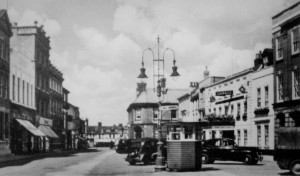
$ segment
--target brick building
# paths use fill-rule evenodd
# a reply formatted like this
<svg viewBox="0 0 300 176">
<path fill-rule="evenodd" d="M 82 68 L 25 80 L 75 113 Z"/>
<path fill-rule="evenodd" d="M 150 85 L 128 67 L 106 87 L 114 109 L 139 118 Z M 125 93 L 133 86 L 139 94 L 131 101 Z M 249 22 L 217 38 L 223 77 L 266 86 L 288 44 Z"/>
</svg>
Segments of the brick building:
<svg viewBox="0 0 300 176">
<path fill-rule="evenodd" d="M 0 155 L 10 154 L 10 114 L 9 91 L 9 84 L 10 64 L 10 38 L 12 35 L 11 27 L 9 19 L 6 10 L 0 10 Z"/>
<path fill-rule="evenodd" d="M 300 120 L 299 116 L 300 112 L 300 44 L 300 2 L 297 3 L 285 9 L 273 17 L 272 20 L 273 25 L 272 28 L 273 37 L 272 41 L 273 45 L 274 63 L 274 102 L 273 107 L 276 118 L 275 123 L 275 128 L 283 130 L 299 130 L 300 124 Z M 275 133 L 275 141 L 277 137 Z M 284 127 L 289 127 L 288 129 Z"/>
</svg>

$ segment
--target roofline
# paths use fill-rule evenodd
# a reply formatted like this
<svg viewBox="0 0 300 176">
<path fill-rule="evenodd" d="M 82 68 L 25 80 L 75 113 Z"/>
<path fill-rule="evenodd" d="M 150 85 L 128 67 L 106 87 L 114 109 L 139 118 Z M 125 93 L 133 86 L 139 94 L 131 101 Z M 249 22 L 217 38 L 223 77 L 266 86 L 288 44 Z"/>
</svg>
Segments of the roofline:
<svg viewBox="0 0 300 176">
<path fill-rule="evenodd" d="M 272 20 L 277 17 L 283 14 L 283 13 L 296 6 L 299 4 L 300 4 L 300 0 L 299 2 L 297 2 L 290 6 L 284 9 L 278 13 L 273 16 L 272 19 Z"/>
<path fill-rule="evenodd" d="M 249 68 L 245 70 L 244 70 L 229 76 L 221 80 L 210 85 L 206 86 L 206 88 L 212 87 L 219 84 L 229 81 L 236 78 L 247 74 L 253 72 L 253 68 Z"/>
</svg>

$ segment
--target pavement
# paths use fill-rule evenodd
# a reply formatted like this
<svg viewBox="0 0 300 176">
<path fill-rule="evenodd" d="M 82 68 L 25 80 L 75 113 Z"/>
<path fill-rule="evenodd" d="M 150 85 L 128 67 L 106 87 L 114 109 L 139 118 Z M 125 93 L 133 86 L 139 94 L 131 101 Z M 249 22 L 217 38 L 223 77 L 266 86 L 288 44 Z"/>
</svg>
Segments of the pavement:
<svg viewBox="0 0 300 176">
<path fill-rule="evenodd" d="M 12 154 L 0 156 L 0 164 L 3 164 L 16 161 L 31 159 L 33 160 L 35 159 L 48 157 L 57 155 L 70 154 L 76 153 L 80 151 L 81 150 L 65 150 L 61 151 L 57 151 L 41 153 L 26 154 L 20 155 L 16 155 Z"/>
</svg>

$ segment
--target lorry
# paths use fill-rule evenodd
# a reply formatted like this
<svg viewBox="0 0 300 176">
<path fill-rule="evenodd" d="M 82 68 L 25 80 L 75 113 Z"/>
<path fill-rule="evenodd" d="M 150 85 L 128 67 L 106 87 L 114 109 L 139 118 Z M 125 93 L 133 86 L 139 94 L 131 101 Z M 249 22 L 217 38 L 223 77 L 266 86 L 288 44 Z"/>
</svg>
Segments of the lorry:
<svg viewBox="0 0 300 176">
<path fill-rule="evenodd" d="M 275 146 L 274 153 L 273 158 L 274 156 L 274 161 L 276 161 L 280 169 L 289 169 L 292 174 L 296 175 L 300 175 L 300 127 L 277 127 L 275 133 Z"/>
</svg>

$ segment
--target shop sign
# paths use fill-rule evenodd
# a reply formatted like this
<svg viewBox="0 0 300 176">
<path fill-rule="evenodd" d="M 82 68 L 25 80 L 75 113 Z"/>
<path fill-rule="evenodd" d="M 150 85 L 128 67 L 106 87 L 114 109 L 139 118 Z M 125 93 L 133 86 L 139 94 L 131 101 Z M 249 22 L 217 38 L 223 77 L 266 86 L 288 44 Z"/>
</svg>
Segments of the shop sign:
<svg viewBox="0 0 300 176">
<path fill-rule="evenodd" d="M 176 105 L 172 105 L 168 106 L 162 106 L 161 105 L 160 110 L 166 111 L 171 110 L 177 110 L 178 108 L 178 106 Z"/>
<path fill-rule="evenodd" d="M 53 126 L 53 123 L 51 119 L 47 119 L 47 118 L 40 117 L 39 124 L 42 125 Z"/>
<path fill-rule="evenodd" d="M 216 96 L 221 96 L 232 95 L 233 93 L 233 91 L 231 90 L 227 91 L 220 91 L 216 92 Z"/>
</svg>

